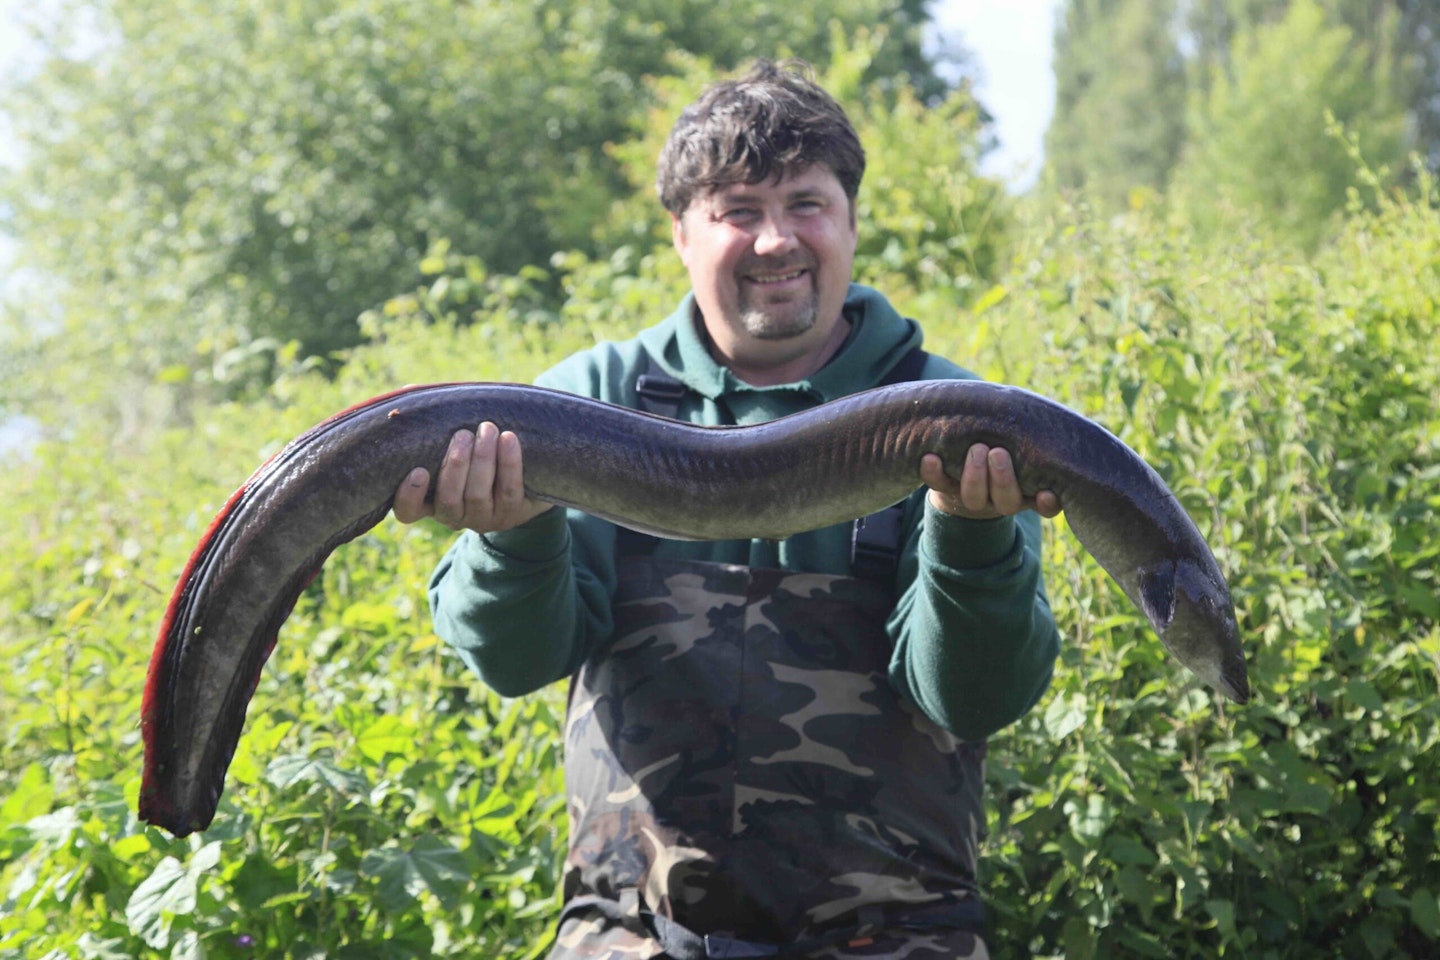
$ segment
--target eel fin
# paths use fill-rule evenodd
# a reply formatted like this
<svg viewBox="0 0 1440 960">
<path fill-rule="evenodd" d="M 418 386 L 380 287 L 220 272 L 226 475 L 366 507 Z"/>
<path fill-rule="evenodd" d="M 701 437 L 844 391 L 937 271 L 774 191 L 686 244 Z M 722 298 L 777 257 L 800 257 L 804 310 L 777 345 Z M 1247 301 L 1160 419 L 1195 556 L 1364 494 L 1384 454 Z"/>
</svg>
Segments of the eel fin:
<svg viewBox="0 0 1440 960">
<path fill-rule="evenodd" d="M 1174 561 L 1163 561 L 1140 570 L 1139 578 L 1139 605 L 1158 633 L 1163 634 L 1174 618 L 1176 602 L 1176 570 Z"/>
</svg>

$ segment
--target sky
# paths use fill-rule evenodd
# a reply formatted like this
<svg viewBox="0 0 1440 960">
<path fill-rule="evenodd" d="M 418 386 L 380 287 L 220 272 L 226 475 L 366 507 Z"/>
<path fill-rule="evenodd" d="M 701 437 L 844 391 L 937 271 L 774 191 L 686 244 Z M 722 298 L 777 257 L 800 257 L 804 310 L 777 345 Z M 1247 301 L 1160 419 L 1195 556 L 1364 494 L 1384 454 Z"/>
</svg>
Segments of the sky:
<svg viewBox="0 0 1440 960">
<path fill-rule="evenodd" d="M 985 158 L 983 171 L 1006 180 L 1015 191 L 1030 187 L 1038 176 L 1043 154 L 1043 136 L 1054 109 L 1055 85 L 1052 63 L 1054 26 L 1062 0 L 935 0 L 931 8 L 939 40 L 963 45 L 975 62 L 975 93 L 995 118 L 999 147 Z"/>
</svg>

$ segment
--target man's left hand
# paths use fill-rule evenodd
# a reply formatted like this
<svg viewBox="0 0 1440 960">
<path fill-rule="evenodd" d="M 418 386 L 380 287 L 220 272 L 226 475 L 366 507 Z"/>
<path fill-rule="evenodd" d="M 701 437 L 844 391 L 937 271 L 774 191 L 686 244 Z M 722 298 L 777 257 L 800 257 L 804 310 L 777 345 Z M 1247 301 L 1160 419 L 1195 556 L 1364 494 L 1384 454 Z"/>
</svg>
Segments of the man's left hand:
<svg viewBox="0 0 1440 960">
<path fill-rule="evenodd" d="M 976 443 L 970 448 L 958 478 L 946 472 L 941 458 L 935 454 L 925 454 L 921 466 L 921 480 L 930 488 L 929 499 L 932 506 L 945 513 L 972 519 L 989 519 L 1016 514 L 1027 509 L 1034 510 L 1043 517 L 1050 518 L 1060 514 L 1061 505 L 1057 496 L 1050 490 L 1038 491 L 1035 497 L 1026 497 L 1021 491 L 1016 477 L 1012 460 L 1007 450 Z"/>
</svg>

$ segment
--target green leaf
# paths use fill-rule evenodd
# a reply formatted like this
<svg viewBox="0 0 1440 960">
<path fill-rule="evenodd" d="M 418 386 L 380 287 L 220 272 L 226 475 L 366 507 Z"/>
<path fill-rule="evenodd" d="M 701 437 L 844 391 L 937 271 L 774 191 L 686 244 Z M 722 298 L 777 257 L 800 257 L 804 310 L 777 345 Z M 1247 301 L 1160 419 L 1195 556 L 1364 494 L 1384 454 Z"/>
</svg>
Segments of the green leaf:
<svg viewBox="0 0 1440 960">
<path fill-rule="evenodd" d="M 1346 694 L 1351 701 L 1369 712 L 1378 713 L 1384 711 L 1384 703 L 1380 695 L 1373 685 L 1363 680 L 1357 679 L 1346 680 Z"/>
<path fill-rule="evenodd" d="M 41 816 L 50 810 L 54 794 L 44 767 L 37 762 L 28 764 L 17 780 L 11 780 L 11 793 L 0 805 L 0 824 L 17 824 Z"/>
<path fill-rule="evenodd" d="M 1060 740 L 1077 730 L 1085 723 L 1085 715 L 1086 699 L 1084 694 L 1076 693 L 1068 696 L 1057 696 L 1052 699 L 1045 712 L 1044 721 L 1045 728 L 1052 738 Z"/>
<path fill-rule="evenodd" d="M 1090 960 L 1095 956 L 1097 944 L 1096 932 L 1087 921 L 1079 917 L 1071 917 L 1065 921 L 1062 930 L 1062 940 L 1065 946 L 1065 960 Z"/>
<path fill-rule="evenodd" d="M 1009 290 L 1003 285 L 996 285 L 987 290 L 974 304 L 971 308 L 971 313 L 977 315 L 997 305 L 1007 297 Z"/>
<path fill-rule="evenodd" d="M 194 851 L 188 865 L 182 866 L 178 860 L 168 856 L 162 859 L 155 869 L 133 892 L 126 906 L 126 918 L 132 933 L 142 938 L 149 946 L 159 949 L 167 944 L 173 918 L 194 912 L 200 878 L 219 863 L 221 848 L 220 842 L 212 842 Z"/>
<path fill-rule="evenodd" d="M 392 715 L 385 714 L 376 718 L 356 736 L 356 744 L 367 760 L 378 763 L 390 754 L 404 755 L 414 751 L 416 732 L 412 726 Z"/>
<path fill-rule="evenodd" d="M 182 934 L 171 949 L 171 960 L 205 960 L 207 954 L 198 931 L 190 930 Z"/>
<path fill-rule="evenodd" d="M 187 914 L 194 910 L 196 890 L 195 882 L 178 860 L 168 856 L 163 858 L 149 876 L 136 887 L 127 904 L 126 917 L 130 930 L 152 948 L 163 949 L 168 943 L 171 924 L 175 916 Z"/>
<path fill-rule="evenodd" d="M 363 797 L 368 789 L 368 782 L 362 774 L 342 769 L 323 759 L 301 754 L 294 754 L 277 758 L 268 764 L 265 773 L 266 779 L 277 788 L 286 789 L 297 784 L 306 782 L 318 784 L 332 792 L 351 797 Z"/>
<path fill-rule="evenodd" d="M 1125 866 L 1116 874 L 1116 887 L 1125 899 L 1139 908 L 1143 921 L 1148 925 L 1152 916 L 1159 887 L 1148 873 L 1134 866 Z"/>
<path fill-rule="evenodd" d="M 1240 943 L 1235 923 L 1235 905 L 1232 901 L 1220 899 L 1206 900 L 1206 909 L 1216 921 L 1217 927 L 1224 943 Z"/>
<path fill-rule="evenodd" d="M 1154 852 L 1146 845 L 1132 837 L 1123 835 L 1117 835 L 1106 839 L 1107 856 L 1117 864 L 1147 867 L 1152 865 L 1157 861 Z"/>
<path fill-rule="evenodd" d="M 274 897 L 296 892 L 296 878 L 293 870 L 284 870 L 275 865 L 265 854 L 257 852 L 248 855 L 229 881 L 229 887 L 237 902 L 246 910 L 254 910 Z"/>
<path fill-rule="evenodd" d="M 422 893 L 427 891 L 435 895 L 447 909 L 454 907 L 462 890 L 471 880 L 461 853 L 445 841 L 432 836 L 423 836 L 407 850 L 392 846 L 368 852 L 361 863 L 361 873 L 379 880 L 379 897 L 389 910 L 403 910 Z"/>
<path fill-rule="evenodd" d="M 1412 922 L 1431 940 L 1440 939 L 1440 905 L 1435 894 L 1428 889 L 1420 888 L 1412 893 L 1409 903 Z"/>
</svg>

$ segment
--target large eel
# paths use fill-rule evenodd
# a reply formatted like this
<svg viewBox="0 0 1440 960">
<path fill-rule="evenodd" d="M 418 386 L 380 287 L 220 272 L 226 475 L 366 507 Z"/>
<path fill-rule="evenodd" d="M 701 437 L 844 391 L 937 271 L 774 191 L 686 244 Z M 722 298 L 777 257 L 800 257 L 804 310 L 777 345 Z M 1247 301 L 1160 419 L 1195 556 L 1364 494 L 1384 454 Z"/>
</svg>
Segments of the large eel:
<svg viewBox="0 0 1440 960">
<path fill-rule="evenodd" d="M 771 422 L 743 427 L 699 427 L 536 386 L 484 383 L 421 386 L 390 393 L 343 411 L 301 435 L 269 460 L 228 500 L 203 536 L 180 579 L 163 622 L 144 691 L 141 725 L 145 749 L 139 816 L 179 836 L 207 828 L 213 817 L 251 698 L 279 630 L 300 594 L 334 548 L 375 526 L 391 508 L 393 493 L 414 465 L 427 466 L 434 477 L 452 434 L 486 420 L 517 433 L 523 444 L 527 493 L 645 532 L 678 539 L 779 538 L 864 516 L 902 498 L 917 488 L 920 459 L 929 451 L 956 465 L 973 442 L 1008 448 L 1023 492 L 1053 490 L 1079 540 L 1144 613 L 1168 650 L 1207 683 L 1238 703 L 1249 699 L 1247 673 L 1227 583 L 1198 529 L 1158 475 L 1120 440 L 1094 422 L 1032 392 L 982 381 L 913 382 L 867 391 Z"/>
</svg>

